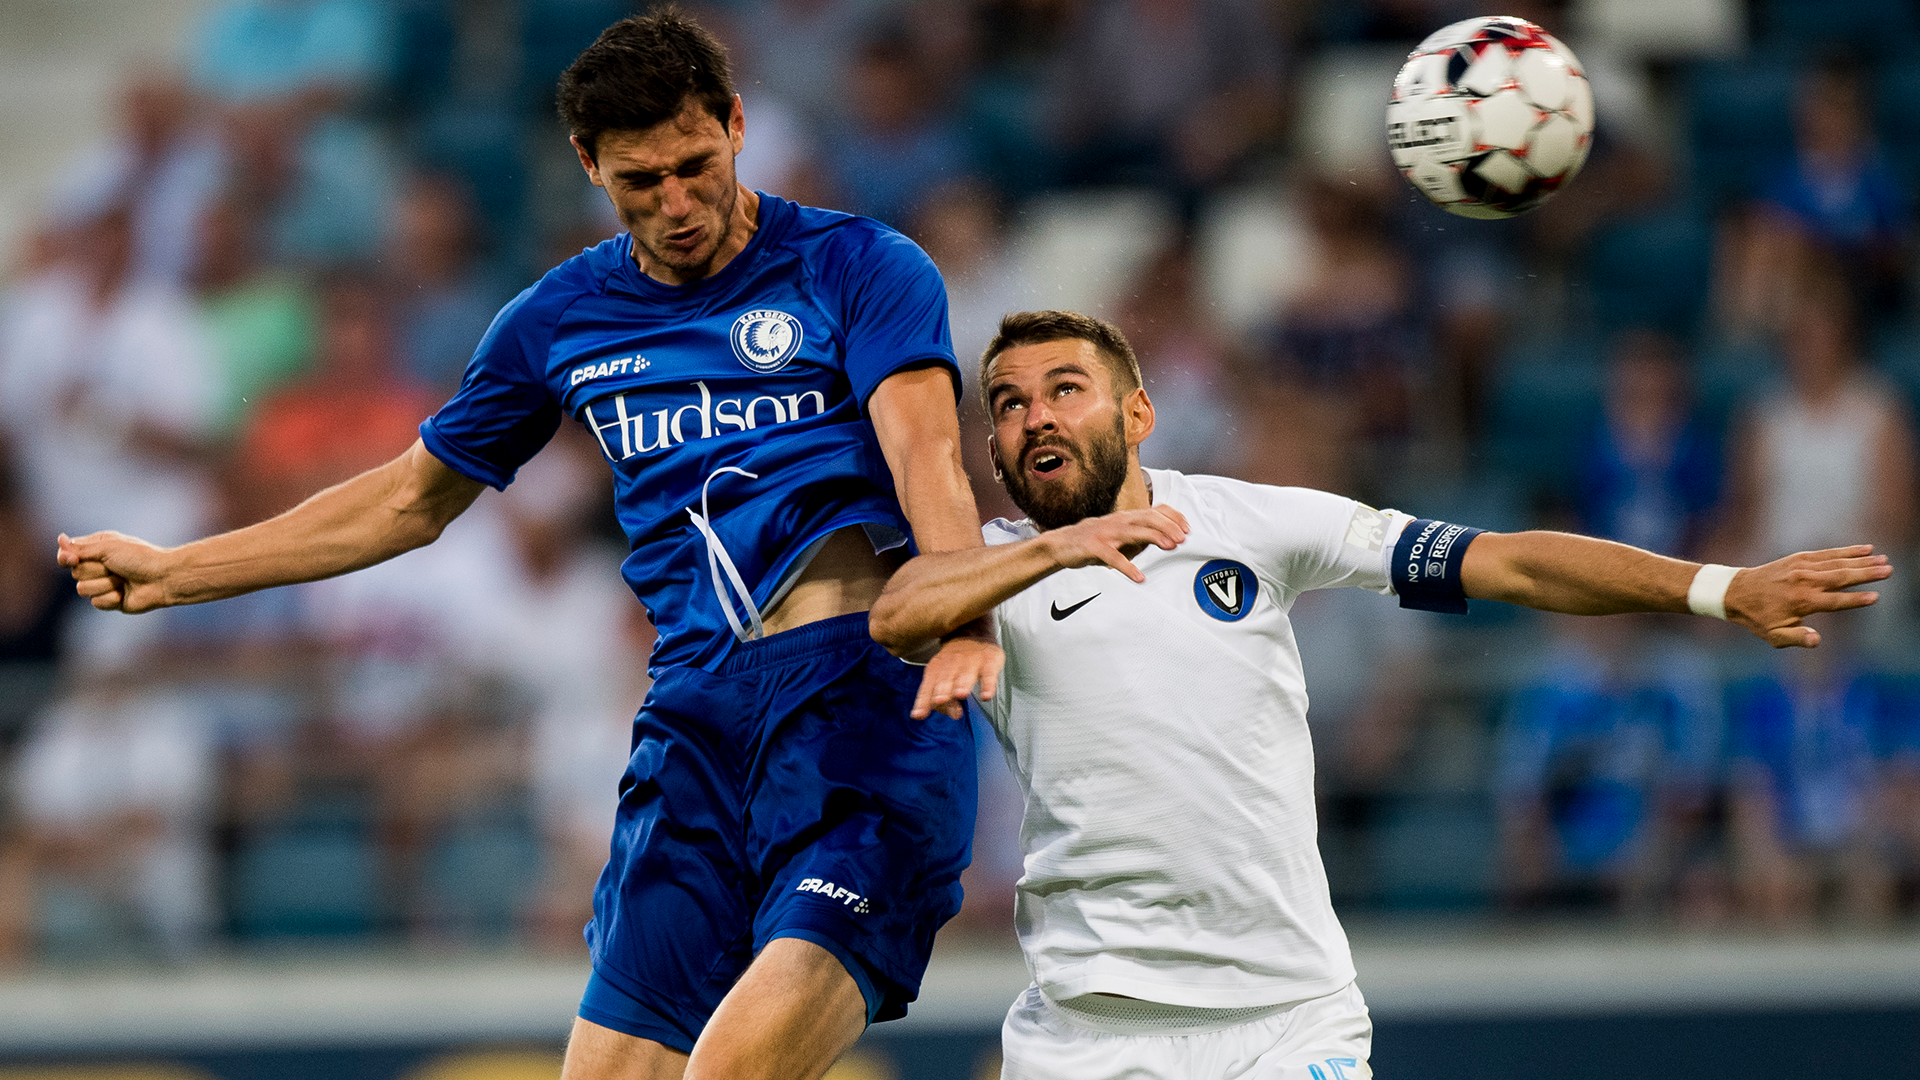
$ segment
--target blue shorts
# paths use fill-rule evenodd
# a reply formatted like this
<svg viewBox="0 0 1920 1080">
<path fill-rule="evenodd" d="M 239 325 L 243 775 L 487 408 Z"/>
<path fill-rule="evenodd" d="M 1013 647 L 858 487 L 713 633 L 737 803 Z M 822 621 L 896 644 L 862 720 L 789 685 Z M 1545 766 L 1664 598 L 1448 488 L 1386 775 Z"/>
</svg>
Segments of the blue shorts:
<svg viewBox="0 0 1920 1080">
<path fill-rule="evenodd" d="M 864 612 L 819 622 L 738 646 L 718 672 L 673 667 L 661 673 L 635 721 L 634 748 L 622 786 L 610 860 L 595 889 L 594 916 L 586 931 L 595 973 L 579 1014 L 591 1022 L 689 1052 L 708 1019 L 760 949 L 777 937 L 799 937 L 824 946 L 844 963 L 867 999 L 869 1021 L 898 1018 L 917 994 L 935 933 L 959 909 L 976 810 L 975 748 L 970 724 L 937 714 L 921 722 L 907 716 L 922 673 L 871 642 Z"/>
</svg>

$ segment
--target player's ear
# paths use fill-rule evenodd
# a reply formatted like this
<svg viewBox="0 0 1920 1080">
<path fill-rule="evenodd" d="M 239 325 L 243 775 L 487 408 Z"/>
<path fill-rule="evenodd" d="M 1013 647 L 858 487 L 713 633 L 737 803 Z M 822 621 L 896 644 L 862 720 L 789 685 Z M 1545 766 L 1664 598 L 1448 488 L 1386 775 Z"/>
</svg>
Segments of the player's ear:
<svg viewBox="0 0 1920 1080">
<path fill-rule="evenodd" d="M 600 174 L 595 161 L 593 155 L 577 136 L 569 135 L 569 142 L 576 151 L 580 163 L 594 186 L 604 188 L 605 184 Z"/>
<path fill-rule="evenodd" d="M 1129 448 L 1136 447 L 1151 435 L 1155 425 L 1155 414 L 1153 405 L 1143 386 L 1134 389 L 1124 396 L 1121 403 L 1125 421 L 1125 437 Z"/>
<path fill-rule="evenodd" d="M 744 144 L 744 111 L 741 97 L 735 93 L 731 104 L 727 126 L 729 137 L 733 152 L 736 156 L 742 151 Z"/>
<path fill-rule="evenodd" d="M 989 458 L 993 466 L 993 476 L 996 482 L 1004 483 L 1004 476 L 997 445 L 997 437 L 990 432 L 987 438 Z"/>
</svg>

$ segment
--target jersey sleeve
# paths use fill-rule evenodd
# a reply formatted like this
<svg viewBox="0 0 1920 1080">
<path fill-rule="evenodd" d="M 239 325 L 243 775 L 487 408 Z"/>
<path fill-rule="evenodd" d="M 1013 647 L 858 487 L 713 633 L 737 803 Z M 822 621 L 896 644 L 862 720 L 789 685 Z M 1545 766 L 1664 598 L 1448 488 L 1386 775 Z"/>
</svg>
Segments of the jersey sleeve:
<svg viewBox="0 0 1920 1080">
<path fill-rule="evenodd" d="M 1388 570 L 1394 543 L 1411 518 L 1395 510 L 1378 510 L 1351 499 L 1310 489 L 1234 483 L 1225 492 L 1231 527 L 1257 554 L 1260 570 L 1291 594 L 1333 587 L 1362 587 L 1388 596 L 1396 593 Z"/>
<path fill-rule="evenodd" d="M 542 375 L 558 312 L 543 310 L 536 284 L 502 309 L 483 337 L 467 367 L 459 390 L 442 408 L 420 426 L 420 436 L 427 449 L 450 469 L 500 490 L 512 482 L 515 472 L 543 447 L 556 431 L 561 417 L 559 406 Z"/>
<path fill-rule="evenodd" d="M 873 391 L 890 375 L 912 365 L 933 362 L 947 369 L 959 394 L 959 370 L 954 358 L 944 282 L 931 259 L 914 243 L 898 233 L 884 229 L 870 243 L 848 255 L 844 281 L 843 329 L 846 341 L 846 374 L 863 411 Z"/>
</svg>

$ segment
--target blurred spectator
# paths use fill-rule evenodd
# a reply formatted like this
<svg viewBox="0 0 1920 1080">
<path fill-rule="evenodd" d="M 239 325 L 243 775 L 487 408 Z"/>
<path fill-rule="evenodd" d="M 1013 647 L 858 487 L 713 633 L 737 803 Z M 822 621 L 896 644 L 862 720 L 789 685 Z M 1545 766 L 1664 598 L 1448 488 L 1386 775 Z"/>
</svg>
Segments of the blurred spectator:
<svg viewBox="0 0 1920 1080">
<path fill-rule="evenodd" d="M 726 35 L 744 101 L 751 103 L 763 96 L 775 99 L 795 114 L 803 126 L 818 130 L 838 121 L 850 104 L 844 96 L 848 82 L 847 71 L 873 17 L 887 5 L 887 0 L 749 0 L 734 6 L 731 33 Z"/>
<path fill-rule="evenodd" d="M 941 187 L 923 201 L 916 213 L 911 233 L 937 265 L 947 286 L 952 339 L 963 382 L 960 404 L 962 457 L 983 517 L 1021 518 L 995 477 L 986 442 L 992 430 L 980 399 L 979 362 L 1005 314 L 1039 306 L 1035 286 L 1008 248 L 1004 211 L 993 191 L 979 182 L 965 181 Z"/>
<path fill-rule="evenodd" d="M 228 153 L 195 97 L 176 74 L 153 71 L 134 76 L 121 95 L 121 130 L 76 166 L 58 201 L 69 215 L 92 216 L 123 200 L 131 207 L 134 250 L 132 276 L 153 276 L 173 285 L 183 285 L 195 262 L 197 225 L 208 204 L 217 198 L 228 164 Z"/>
<path fill-rule="evenodd" d="M 481 268 L 477 258 L 478 230 L 472 201 L 458 182 L 444 176 L 418 175 L 409 183 L 396 208 L 395 225 L 386 260 L 395 290 L 395 309 L 402 366 L 415 381 L 448 395 L 457 387 L 466 364 L 504 299 Z"/>
<path fill-rule="evenodd" d="M 843 120 L 825 129 L 825 167 L 843 208 L 903 228 L 920 201 L 941 183 L 959 179 L 968 169 L 967 146 L 937 107 L 941 96 L 910 37 L 897 29 L 865 40 L 847 71 L 845 102 L 838 114 Z"/>
<path fill-rule="evenodd" d="M 1876 797 L 1872 739 L 1880 705 L 1878 680 L 1859 671 L 1834 623 L 1822 623 L 1822 648 L 1777 652 L 1773 672 L 1735 686 L 1729 694 L 1729 757 L 1728 831 L 1737 893 L 1744 916 L 1773 926 L 1806 922 L 1820 911 L 1822 894 L 1833 894 L 1838 915 L 1876 921 L 1892 913 L 1893 883 L 1874 816 Z"/>
<path fill-rule="evenodd" d="M 1510 903 L 1525 909 L 1556 900 L 1598 900 L 1630 910 L 1650 911 L 1676 887 L 1708 809 L 1722 729 L 1712 666 L 1702 651 L 1640 619 L 1557 617 L 1541 671 L 1517 691 L 1505 715 L 1495 783 L 1501 811 L 1505 892 Z"/>
<path fill-rule="evenodd" d="M 233 159 L 239 193 L 270 209 L 267 226 L 276 258 L 334 266 L 372 257 L 383 234 L 396 184 L 391 154 L 380 131 L 349 116 L 349 107 L 364 100 L 390 76 L 392 28 L 387 8 L 373 0 L 227 0 L 207 13 L 190 44 L 193 83 L 223 107 L 228 144 L 247 150 Z"/>
<path fill-rule="evenodd" d="M 1145 464 L 1191 472 L 1216 472 L 1227 462 L 1233 442 L 1236 404 L 1229 390 L 1229 355 L 1216 327 L 1207 319 L 1197 293 L 1195 254 L 1189 245 L 1176 243 L 1159 253 L 1150 262 L 1118 312 L 1118 323 L 1136 350 L 1156 415 L 1154 435 L 1140 450 Z"/>
<path fill-rule="evenodd" d="M 35 938 L 47 950 L 67 954 L 111 951 L 117 946 L 145 946 L 170 959 L 183 959 L 199 949 L 215 922 L 208 823 L 215 796 L 213 752 L 203 718 L 178 694 L 140 685 L 127 670 L 93 677 L 88 685 L 41 717 L 14 762 L 14 787 L 32 875 Z"/>
<path fill-rule="evenodd" d="M 1314 687 L 1308 716 L 1315 753 L 1316 796 L 1320 807 L 1321 848 L 1337 903 L 1365 899 L 1375 894 L 1373 836 L 1402 771 L 1423 708 L 1428 703 L 1433 666 L 1431 621 L 1421 616 L 1396 611 L 1366 590 L 1343 588 L 1301 592 L 1288 613 L 1304 671 Z"/>
<path fill-rule="evenodd" d="M 1413 304 L 1413 272 L 1406 254 L 1392 244 L 1385 228 L 1385 189 L 1376 179 L 1361 182 L 1321 178 L 1306 185 L 1302 195 L 1309 209 L 1318 256 L 1315 266 L 1277 322 L 1263 333 L 1268 377 L 1286 380 L 1324 395 L 1345 399 L 1365 456 L 1376 459 L 1410 436 L 1414 429 L 1411 358 L 1418 331 Z"/>
<path fill-rule="evenodd" d="M 1064 32 L 1050 81 L 1059 151 L 1065 158 L 1065 176 L 1070 183 L 1138 183 L 1190 191 L 1215 184 L 1276 133 L 1280 119 L 1283 61 L 1277 35 L 1262 7 L 1247 0 L 1116 0 L 1080 6 L 1078 19 Z"/>
<path fill-rule="evenodd" d="M 1920 683 L 1910 678 L 1903 680 L 1888 679 L 1881 684 L 1879 721 L 1874 742 L 1878 762 L 1880 802 L 1874 809 L 1875 819 L 1883 823 L 1885 835 L 1903 896 L 1911 903 L 1920 905 Z"/>
<path fill-rule="evenodd" d="M 388 11 L 376 0 L 225 0 L 207 11 L 190 44 L 192 75 L 198 87 L 226 102 L 256 102 L 268 99 L 322 99 L 324 107 L 336 107 L 352 96 L 366 92 L 388 74 L 390 25 Z"/>
<path fill-rule="evenodd" d="M 58 656 L 60 618 L 72 607 L 75 599 L 68 574 L 49 560 L 46 553 L 51 531 L 33 518 L 20 484 L 10 441 L 0 435 L 0 669 L 10 664 L 52 664 Z M 12 740 L 12 701 L 0 705 L 0 752 Z"/>
<path fill-rule="evenodd" d="M 1881 314 L 1896 308 L 1902 299 L 1910 230 L 1909 198 L 1902 184 L 1872 144 L 1870 107 L 1860 75 L 1850 69 L 1828 65 L 1805 74 L 1800 83 L 1794 118 L 1795 152 L 1793 159 L 1781 165 L 1764 189 L 1763 202 L 1769 211 L 1822 247 L 1834 253 L 1848 268 L 1848 280 L 1869 314 Z"/>
<path fill-rule="evenodd" d="M 1651 331 L 1630 331 L 1615 340 L 1602 420 L 1589 438 L 1581 460 L 1579 506 L 1581 526 L 1584 532 L 1670 555 L 1685 556 L 1698 550 L 1719 495 L 1720 463 L 1712 436 L 1690 413 L 1685 372 L 1675 342 Z"/>
<path fill-rule="evenodd" d="M 986 942 L 1011 944 L 1014 926 L 1015 886 L 1024 871 L 1024 852 L 1020 837 L 1026 798 L 1014 774 L 1005 750 L 989 721 L 977 707 L 967 711 L 974 730 L 977 752 L 978 807 L 972 844 L 972 860 L 962 875 L 963 905 L 958 915 L 942 930 L 943 934 L 964 934 Z"/>
<path fill-rule="evenodd" d="M 476 663 L 497 670 L 525 703 L 533 811 L 544 842 L 544 871 L 535 905 L 533 932 L 539 940 L 577 948 L 589 914 L 594 883 L 607 858 L 620 784 L 631 748 L 632 720 L 651 682 L 646 669 L 654 631 L 643 610 L 618 583 L 622 550 L 587 538 L 588 515 L 603 508 L 604 471 L 597 448 L 576 428 L 566 428 L 522 472 L 498 503 L 509 557 L 500 563 L 471 623 L 475 630 L 467 650 Z"/>
<path fill-rule="evenodd" d="M 192 282 L 199 298 L 200 314 L 219 369 L 220 396 L 215 427 L 228 439 L 236 437 L 253 410 L 279 386 L 306 373 L 315 352 L 318 317 L 315 300 L 305 281 L 291 272 L 266 267 L 260 258 L 261 220 L 254 206 L 236 196 L 211 204 L 199 222 L 199 254 Z"/>
<path fill-rule="evenodd" d="M 1882 551 L 1901 551 L 1910 538 L 1915 500 L 1915 438 L 1911 420 L 1899 396 L 1856 362 L 1859 348 L 1847 286 L 1835 274 L 1805 276 L 1788 316 L 1786 337 L 1787 385 L 1758 403 L 1743 423 L 1731 457 L 1727 537 L 1723 542 L 1730 556 L 1747 565 L 1797 552 L 1863 542 L 1879 544 Z"/>
<path fill-rule="evenodd" d="M 22 284 L 9 298 L 0 331 L 0 420 L 19 451 L 29 505 L 35 517 L 54 529 L 77 535 L 113 527 L 161 544 L 179 544 L 206 531 L 212 494 L 201 460 L 217 414 L 217 374 L 207 341 L 186 294 L 160 279 L 135 277 L 133 212 L 124 205 L 76 227 L 73 258 Z"/>
<path fill-rule="evenodd" d="M 431 392 L 399 368 L 391 316 L 385 299 L 372 283 L 342 278 L 325 291 L 317 370 L 312 377 L 287 387 L 263 401 L 243 437 L 237 464 L 256 503 L 244 517 L 255 520 L 287 509 L 317 491 L 392 459 L 415 441 L 418 424 L 438 405 Z"/>
</svg>

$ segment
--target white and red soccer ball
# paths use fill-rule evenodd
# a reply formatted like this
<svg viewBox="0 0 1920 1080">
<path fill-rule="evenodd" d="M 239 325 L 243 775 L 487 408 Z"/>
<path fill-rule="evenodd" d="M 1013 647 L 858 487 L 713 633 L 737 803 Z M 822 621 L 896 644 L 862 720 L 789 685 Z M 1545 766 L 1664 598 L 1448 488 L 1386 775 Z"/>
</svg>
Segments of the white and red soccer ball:
<svg viewBox="0 0 1920 1080">
<path fill-rule="evenodd" d="M 1396 77 L 1386 115 L 1390 149 L 1396 166 L 1425 197 L 1449 212 L 1473 218 L 1508 218 L 1539 205 L 1580 171 L 1591 144 L 1594 116 L 1592 93 L 1578 61 L 1567 47 L 1529 20 L 1494 15 L 1462 21 L 1432 34 L 1412 52 Z"/>
</svg>

